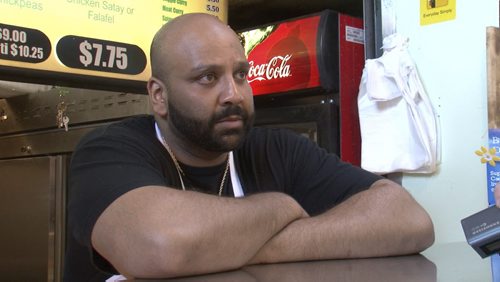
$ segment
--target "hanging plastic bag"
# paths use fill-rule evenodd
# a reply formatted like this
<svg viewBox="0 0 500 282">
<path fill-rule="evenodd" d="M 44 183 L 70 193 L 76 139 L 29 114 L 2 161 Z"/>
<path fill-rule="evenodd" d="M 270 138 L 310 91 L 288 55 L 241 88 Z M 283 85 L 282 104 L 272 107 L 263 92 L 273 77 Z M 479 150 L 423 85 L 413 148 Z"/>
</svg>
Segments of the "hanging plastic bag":
<svg viewBox="0 0 500 282">
<path fill-rule="evenodd" d="M 379 174 L 385 174 L 395 172 L 428 173 L 435 172 L 439 161 L 438 123 L 434 110 L 421 82 L 416 67 L 407 50 L 408 44 L 408 39 L 397 34 L 394 34 L 385 38 L 383 44 L 384 53 L 380 58 L 367 60 L 363 71 L 358 98 L 358 104 L 362 144 L 361 159 L 361 165 L 364 169 Z"/>
</svg>

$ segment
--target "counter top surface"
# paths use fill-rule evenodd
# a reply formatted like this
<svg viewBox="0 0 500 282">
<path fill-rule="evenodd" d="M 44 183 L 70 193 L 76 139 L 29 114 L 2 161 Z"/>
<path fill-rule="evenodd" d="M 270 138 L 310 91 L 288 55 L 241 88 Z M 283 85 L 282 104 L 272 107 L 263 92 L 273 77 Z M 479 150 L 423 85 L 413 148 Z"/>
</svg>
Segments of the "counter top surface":
<svg viewBox="0 0 500 282">
<path fill-rule="evenodd" d="M 260 265 L 249 266 L 233 271 L 190 277 L 170 279 L 138 280 L 133 281 L 177 281 L 181 282 L 212 281 L 240 281 L 244 282 L 267 281 L 279 282 L 310 281 L 352 281 L 417 282 L 439 281 L 444 282 L 456 282 L 460 281 L 469 282 L 495 282 L 500 281 L 500 277 L 496 277 L 493 281 L 492 273 L 491 258 L 482 259 L 468 244 L 459 242 L 433 246 L 421 254 L 406 256 L 379 258 L 317 261 Z"/>
</svg>

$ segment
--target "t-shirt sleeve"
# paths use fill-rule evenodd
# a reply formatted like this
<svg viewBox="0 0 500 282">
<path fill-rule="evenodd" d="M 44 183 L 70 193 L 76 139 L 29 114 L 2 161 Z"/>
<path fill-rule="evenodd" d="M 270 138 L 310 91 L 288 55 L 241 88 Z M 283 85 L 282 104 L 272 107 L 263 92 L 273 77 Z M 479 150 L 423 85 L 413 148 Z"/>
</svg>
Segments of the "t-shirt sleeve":
<svg viewBox="0 0 500 282">
<path fill-rule="evenodd" d="M 105 127 L 92 132 L 82 139 L 72 156 L 69 174 L 68 205 L 68 223 L 74 239 L 91 250 L 91 233 L 95 223 L 102 212 L 115 200 L 122 195 L 136 188 L 148 185 L 165 185 L 161 167 L 156 160 L 157 156 L 155 156 L 149 151 L 143 148 L 146 140 L 137 140 L 141 138 L 127 132 L 121 132 L 119 128 L 111 128 Z M 111 135 L 109 131 L 115 131 Z"/>
<path fill-rule="evenodd" d="M 310 140 L 291 131 L 280 129 L 261 131 L 256 134 L 254 143 L 259 144 L 253 147 L 254 169 L 256 175 L 260 175 L 260 179 L 250 180 L 246 183 L 257 186 L 258 191 L 272 190 L 285 192 L 295 198 L 309 214 L 313 215 L 321 213 L 344 201 L 351 196 L 368 188 L 381 177 L 358 167 L 342 161 L 338 156 L 329 153 Z M 261 179 L 267 179 L 270 181 L 262 181 Z"/>
<path fill-rule="evenodd" d="M 282 132 L 280 138 L 282 143 L 278 146 L 284 146 L 285 150 L 281 157 L 284 159 L 283 164 L 289 171 L 288 175 L 290 184 L 285 187 L 287 193 L 291 194 L 311 215 L 314 215 L 323 212 L 340 203 L 355 194 L 367 189 L 376 181 L 383 178 L 379 176 L 346 162 L 342 161 L 337 155 L 328 153 L 309 139 L 289 132 Z"/>
</svg>

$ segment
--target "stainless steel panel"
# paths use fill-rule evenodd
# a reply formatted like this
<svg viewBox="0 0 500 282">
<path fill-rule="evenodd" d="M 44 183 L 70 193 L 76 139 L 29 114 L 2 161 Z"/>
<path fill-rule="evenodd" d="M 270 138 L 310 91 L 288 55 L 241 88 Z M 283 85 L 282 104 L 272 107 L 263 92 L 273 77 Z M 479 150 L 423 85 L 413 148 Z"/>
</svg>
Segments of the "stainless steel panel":
<svg viewBox="0 0 500 282">
<path fill-rule="evenodd" d="M 11 135 L 0 137 L 0 159 L 16 158 L 21 157 L 29 157 L 43 155 L 52 155 L 72 152 L 79 141 L 83 136 L 94 128 L 103 124 L 95 124 L 70 128 L 67 133 L 64 129 L 59 129 Z"/>
<path fill-rule="evenodd" d="M 49 91 L 18 96 L 6 99 L 0 99 L 0 136 L 31 131 L 57 129 L 57 121 L 56 116 L 58 112 L 58 105 L 63 101 L 66 107 L 65 115 L 69 116 L 69 127 L 100 121 L 112 120 L 139 114 L 150 113 L 148 99 L 147 95 L 72 88 L 61 88 L 57 87 Z"/>
<path fill-rule="evenodd" d="M 63 174 L 61 170 L 63 162 L 63 156 L 7 160 L 0 161 L 0 227 L 2 231 L 0 235 L 0 275 L 2 281 L 59 281 L 59 275 L 61 259 L 60 257 L 63 239 L 63 235 L 58 232 L 64 225 L 64 211 L 56 208 L 56 200 L 61 202 L 63 195 L 62 183 Z"/>
</svg>

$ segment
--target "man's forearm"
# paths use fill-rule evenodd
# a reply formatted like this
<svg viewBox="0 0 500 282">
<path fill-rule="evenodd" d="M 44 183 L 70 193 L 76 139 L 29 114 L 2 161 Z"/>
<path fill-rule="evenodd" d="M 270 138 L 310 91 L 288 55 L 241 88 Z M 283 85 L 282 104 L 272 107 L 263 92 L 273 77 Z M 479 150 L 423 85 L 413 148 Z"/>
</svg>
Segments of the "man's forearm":
<svg viewBox="0 0 500 282">
<path fill-rule="evenodd" d="M 199 274 L 232 269 L 243 265 L 273 236 L 291 222 L 305 215 L 301 207 L 290 197 L 279 193 L 265 193 L 239 199 L 218 197 L 189 191 L 183 191 L 151 186 L 137 189 L 122 196 L 108 207 L 97 222 L 92 235 L 92 242 L 96 250 L 112 263 L 118 271 L 131 277 L 149 278 Z"/>
<path fill-rule="evenodd" d="M 433 243 L 434 237 L 432 222 L 427 214 L 404 189 L 385 180 L 381 180 L 375 183 L 372 188 L 353 196 L 341 204 L 325 213 L 315 217 L 300 219 L 293 222 L 266 243 L 249 264 L 336 258 L 351 258 L 385 256 L 415 253 L 423 250 Z"/>
</svg>

